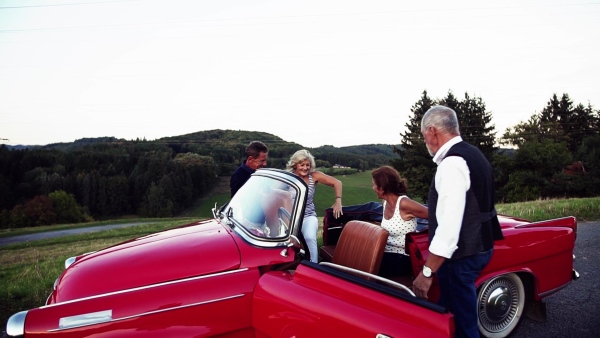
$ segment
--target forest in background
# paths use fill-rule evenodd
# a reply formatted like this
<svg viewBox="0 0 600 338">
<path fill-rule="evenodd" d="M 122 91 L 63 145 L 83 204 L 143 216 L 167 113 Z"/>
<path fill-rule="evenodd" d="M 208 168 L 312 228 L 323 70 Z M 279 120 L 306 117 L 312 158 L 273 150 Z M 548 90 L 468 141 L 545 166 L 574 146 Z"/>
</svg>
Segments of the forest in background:
<svg viewBox="0 0 600 338">
<path fill-rule="evenodd" d="M 276 136 L 262 132 L 223 130 L 210 130 L 185 135 L 154 140 L 127 140 L 110 137 L 81 139 L 71 143 L 61 143 L 30 147 L 9 147 L 0 144 L 0 228 L 11 228 L 62 223 L 74 223 L 95 219 L 133 215 L 152 217 L 171 217 L 177 215 L 216 186 L 220 177 L 228 177 L 242 163 L 246 146 L 253 140 L 261 140 L 269 146 L 269 167 L 284 169 L 289 157 L 296 151 L 305 147 L 295 143 L 287 142 Z M 317 165 L 322 168 L 330 168 L 337 164 L 354 168 L 336 172 L 347 173 L 365 170 L 389 163 L 389 159 L 394 156 L 392 145 L 365 145 L 353 147 L 338 148 L 327 146 L 310 149 L 317 159 Z"/>
<path fill-rule="evenodd" d="M 398 156 L 390 163 L 409 180 L 410 194 L 427 202 L 428 190 L 434 176 L 436 164 L 432 162 L 421 134 L 420 123 L 425 112 L 434 105 L 444 105 L 456 111 L 463 140 L 479 148 L 493 166 L 495 178 L 496 201 L 508 203 L 553 198 L 584 197 L 598 196 L 600 190 L 600 110 L 594 110 L 591 104 L 575 104 L 566 93 L 561 96 L 554 94 L 539 112 L 531 114 L 527 120 L 509 128 L 499 136 L 492 122 L 492 112 L 488 111 L 482 97 L 470 97 L 467 92 L 461 100 L 450 91 L 443 99 L 431 99 L 425 90 L 419 101 L 412 106 L 410 119 L 405 125 L 400 146 L 394 147 L 394 151 Z M 499 144 L 508 148 L 499 148 Z"/>
<path fill-rule="evenodd" d="M 130 215 L 153 217 L 171 217 L 179 214 L 216 186 L 220 177 L 231 175 L 243 159 L 246 145 L 253 140 L 261 140 L 269 146 L 269 167 L 283 169 L 290 156 L 303 146 L 264 132 L 223 130 L 211 130 L 152 140 L 127 140 L 110 137 L 81 139 L 71 143 L 61 143 L 30 147 L 10 147 L 0 144 L 0 229 L 62 223 L 72 223 Z M 427 109 L 436 104 L 448 105 L 458 113 L 462 138 L 481 149 L 495 169 L 497 201 L 514 202 L 548 198 L 581 197 L 597 196 L 600 189 L 599 161 L 600 157 L 599 111 L 588 105 L 574 104 L 567 94 L 553 96 L 539 113 L 532 114 L 528 120 L 510 128 L 499 136 L 491 121 L 492 115 L 481 98 L 466 95 L 460 100 L 450 91 L 445 98 L 431 99 L 424 90 L 422 97 L 411 107 L 411 115 L 397 145 L 374 144 L 339 148 L 331 146 L 307 148 L 315 157 L 320 171 L 338 165 L 351 168 L 341 172 L 346 174 L 368 170 L 387 164 L 393 165 L 409 182 L 409 193 L 426 203 L 428 188 L 436 169 L 424 144 L 420 131 L 420 120 Z"/>
</svg>

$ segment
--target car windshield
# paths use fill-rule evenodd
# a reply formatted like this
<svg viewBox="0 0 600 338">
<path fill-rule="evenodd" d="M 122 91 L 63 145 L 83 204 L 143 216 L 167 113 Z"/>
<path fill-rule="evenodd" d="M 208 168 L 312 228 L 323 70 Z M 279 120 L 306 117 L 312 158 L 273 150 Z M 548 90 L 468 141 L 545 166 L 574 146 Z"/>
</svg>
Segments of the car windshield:
<svg viewBox="0 0 600 338">
<path fill-rule="evenodd" d="M 268 177 L 256 176 L 252 176 L 238 191 L 226 208 L 225 213 L 236 225 L 240 227 L 247 233 L 255 237 L 264 238 L 284 238 L 290 235 L 290 226 L 291 216 L 294 212 L 294 203 L 296 192 L 294 188 L 287 183 Z"/>
</svg>

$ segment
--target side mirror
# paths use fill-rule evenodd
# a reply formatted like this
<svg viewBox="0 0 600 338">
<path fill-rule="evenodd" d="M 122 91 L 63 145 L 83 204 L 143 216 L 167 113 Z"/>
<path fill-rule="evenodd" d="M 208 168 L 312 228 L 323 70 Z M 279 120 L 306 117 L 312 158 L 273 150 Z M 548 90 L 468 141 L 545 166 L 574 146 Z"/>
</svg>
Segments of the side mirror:
<svg viewBox="0 0 600 338">
<path fill-rule="evenodd" d="M 292 248 L 293 250 L 297 252 L 301 255 L 305 255 L 305 251 L 302 244 L 298 238 L 294 235 L 290 235 L 290 239 L 286 246 L 285 250 L 284 248 L 280 254 L 280 255 L 284 257 L 288 257 L 288 249 Z"/>
</svg>

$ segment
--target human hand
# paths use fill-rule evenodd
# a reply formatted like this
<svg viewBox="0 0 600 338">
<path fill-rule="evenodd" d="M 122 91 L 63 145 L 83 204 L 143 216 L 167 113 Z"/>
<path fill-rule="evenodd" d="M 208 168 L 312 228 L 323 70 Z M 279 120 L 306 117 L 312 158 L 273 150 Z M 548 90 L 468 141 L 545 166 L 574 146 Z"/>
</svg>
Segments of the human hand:
<svg viewBox="0 0 600 338">
<path fill-rule="evenodd" d="M 417 297 L 421 298 L 428 299 L 428 292 L 431 286 L 432 282 L 432 278 L 427 278 L 422 274 L 424 273 L 420 272 L 413 282 L 413 288 L 412 286 L 413 291 Z"/>
<path fill-rule="evenodd" d="M 337 198 L 336 197 L 336 202 L 332 206 L 334 218 L 339 218 L 342 214 L 343 216 L 342 208 L 341 199 Z"/>
</svg>

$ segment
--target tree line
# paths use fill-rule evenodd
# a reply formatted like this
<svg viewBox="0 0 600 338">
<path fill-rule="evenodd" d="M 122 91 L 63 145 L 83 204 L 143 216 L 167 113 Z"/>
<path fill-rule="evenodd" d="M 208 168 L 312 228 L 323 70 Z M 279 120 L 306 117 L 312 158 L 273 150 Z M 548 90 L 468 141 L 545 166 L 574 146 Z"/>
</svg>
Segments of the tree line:
<svg viewBox="0 0 600 338">
<path fill-rule="evenodd" d="M 82 216 L 77 222 L 94 217 L 102 218 L 132 214 L 153 217 L 169 217 L 178 213 L 188 206 L 205 191 L 212 188 L 217 180 L 217 166 L 213 158 L 193 153 L 174 154 L 170 148 L 163 144 L 145 141 L 122 142 L 117 140 L 102 141 L 68 151 L 51 148 L 10 150 L 5 146 L 0 146 L 0 224 L 4 227 L 17 227 L 57 223 L 60 219 L 48 216 L 56 213 L 52 204 L 45 203 L 43 196 L 49 196 L 54 192 L 60 192 L 76 202 L 72 209 L 79 208 Z M 40 223 L 40 218 L 48 220 Z"/>
<path fill-rule="evenodd" d="M 247 144 L 254 140 L 262 140 L 269 145 L 269 166 L 284 169 L 291 154 L 304 147 L 298 144 L 287 142 L 272 134 L 250 131 L 211 130 L 151 141 L 139 140 L 128 141 L 111 137 L 81 139 L 71 143 L 61 143 L 38 147 L 22 147 L 9 149 L 6 145 L 0 145 L 0 228 L 21 227 L 101 219 L 132 214 L 149 217 L 172 217 L 193 205 L 194 201 L 211 191 L 223 176 L 229 176 L 242 162 Z M 351 146 L 347 150 L 326 146 L 321 149 L 311 149 L 317 158 L 319 166 L 326 168 L 338 163 L 364 170 L 387 163 L 393 153 L 390 145 L 365 146 L 365 151 L 358 151 Z M 68 205 L 67 210 L 59 206 Z"/>
<path fill-rule="evenodd" d="M 60 143 L 37 147 L 10 148 L 0 144 L 0 227 L 7 228 L 82 221 L 134 214 L 149 217 L 171 217 L 180 213 L 214 188 L 221 178 L 229 176 L 242 162 L 246 145 L 253 140 L 261 140 L 269 146 L 269 167 L 284 169 L 290 156 L 303 146 L 264 132 L 222 130 L 211 130 L 155 140 L 125 140 L 112 137 L 82 139 L 71 143 Z M 420 129 L 421 117 L 432 105 L 443 104 L 457 111 L 462 138 L 481 149 L 494 168 L 498 202 L 514 202 L 545 198 L 582 197 L 596 196 L 600 190 L 600 155 L 599 112 L 590 105 L 574 104 L 567 94 L 553 95 L 539 113 L 532 114 L 529 119 L 509 128 L 499 137 L 492 122 L 492 112 L 488 111 L 482 98 L 466 95 L 460 100 L 451 91 L 442 99 L 431 99 L 425 90 L 412 108 L 410 117 L 397 145 L 376 144 L 337 148 L 330 145 L 309 149 L 316 158 L 318 167 L 331 168 L 336 164 L 364 171 L 388 164 L 393 166 L 408 180 L 410 196 L 425 202 L 436 167 L 424 144 Z"/>
<path fill-rule="evenodd" d="M 559 98 L 555 93 L 539 113 L 532 114 L 528 120 L 509 128 L 500 136 L 496 137 L 495 125 L 491 124 L 492 112 L 488 111 L 483 100 L 478 97 L 470 97 L 466 92 L 463 99 L 459 99 L 451 91 L 442 99 L 431 99 L 425 90 L 420 99 L 411 108 L 412 115 L 406 125 L 406 131 L 401 134 L 401 144 L 393 150 L 400 157 L 390 162 L 408 180 L 410 194 L 426 203 L 430 184 L 434 176 L 436 166 L 428 152 L 421 134 L 420 123 L 425 112 L 434 105 L 445 105 L 455 110 L 457 114 L 462 138 L 480 149 L 493 166 L 495 175 L 496 195 L 498 202 L 516 202 L 540 199 L 597 196 L 600 191 L 600 112 L 590 105 L 575 104 L 566 93 Z"/>
</svg>

